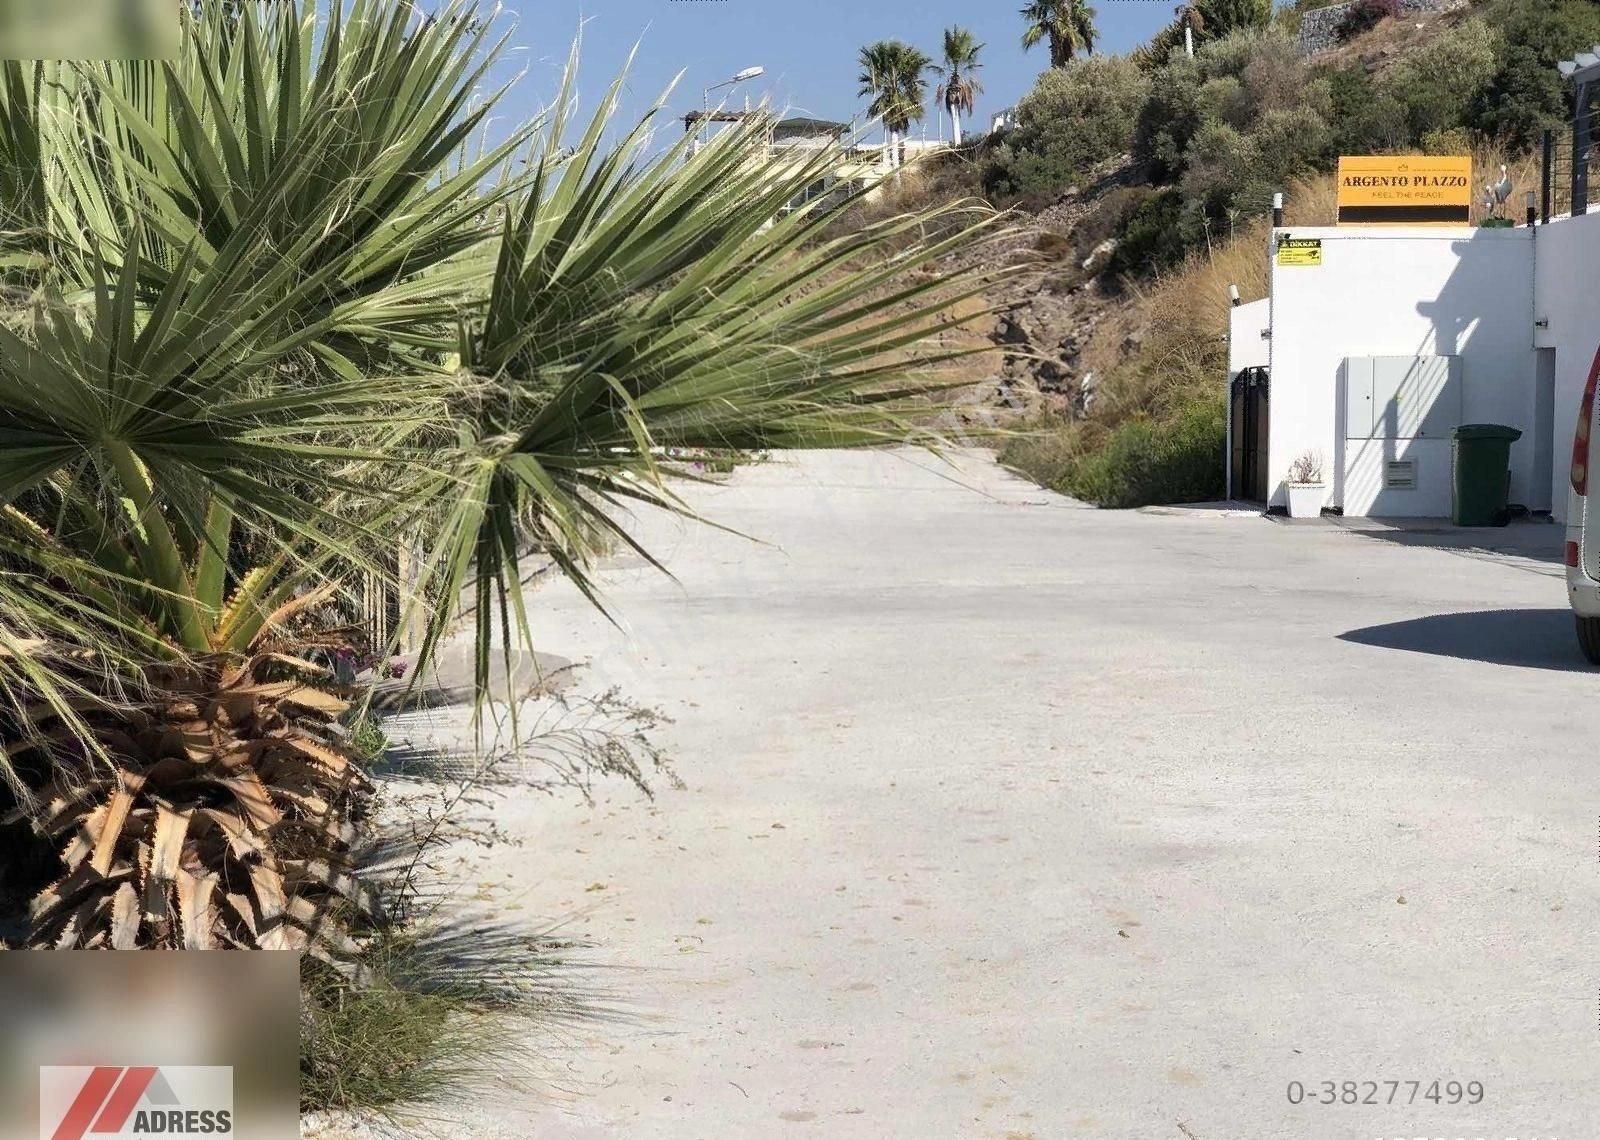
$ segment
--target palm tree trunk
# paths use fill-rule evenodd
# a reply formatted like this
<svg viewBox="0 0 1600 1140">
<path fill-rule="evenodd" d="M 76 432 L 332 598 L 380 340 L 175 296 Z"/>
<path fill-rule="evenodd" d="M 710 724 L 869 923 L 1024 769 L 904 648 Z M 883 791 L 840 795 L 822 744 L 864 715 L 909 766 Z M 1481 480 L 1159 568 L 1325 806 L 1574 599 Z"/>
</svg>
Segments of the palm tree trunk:
<svg viewBox="0 0 1600 1140">
<path fill-rule="evenodd" d="M 952 103 L 948 108 L 951 118 L 953 135 L 952 133 L 953 145 L 960 147 L 962 140 L 962 135 L 959 108 Z"/>
</svg>

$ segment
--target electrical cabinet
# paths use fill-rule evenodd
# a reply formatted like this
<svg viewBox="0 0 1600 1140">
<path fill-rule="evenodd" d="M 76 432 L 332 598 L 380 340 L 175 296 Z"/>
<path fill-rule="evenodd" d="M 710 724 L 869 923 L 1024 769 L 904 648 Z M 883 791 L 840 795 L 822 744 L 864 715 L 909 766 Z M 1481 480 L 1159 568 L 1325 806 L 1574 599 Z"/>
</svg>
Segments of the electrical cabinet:
<svg viewBox="0 0 1600 1140">
<path fill-rule="evenodd" d="M 1452 429 L 1462 423 L 1462 361 L 1459 355 L 1410 357 L 1394 356 L 1348 357 L 1344 363 L 1346 438 L 1354 439 L 1448 439 Z"/>
</svg>

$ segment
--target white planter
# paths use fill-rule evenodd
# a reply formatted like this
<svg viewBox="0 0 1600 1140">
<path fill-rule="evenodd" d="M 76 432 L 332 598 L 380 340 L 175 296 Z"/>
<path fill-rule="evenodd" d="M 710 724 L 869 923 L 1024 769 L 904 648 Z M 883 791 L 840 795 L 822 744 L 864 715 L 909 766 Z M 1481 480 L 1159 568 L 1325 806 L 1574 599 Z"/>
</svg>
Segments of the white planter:
<svg viewBox="0 0 1600 1140">
<path fill-rule="evenodd" d="M 1287 487 L 1288 513 L 1291 518 L 1319 518 L 1325 498 L 1326 485 L 1321 483 L 1288 483 Z"/>
</svg>

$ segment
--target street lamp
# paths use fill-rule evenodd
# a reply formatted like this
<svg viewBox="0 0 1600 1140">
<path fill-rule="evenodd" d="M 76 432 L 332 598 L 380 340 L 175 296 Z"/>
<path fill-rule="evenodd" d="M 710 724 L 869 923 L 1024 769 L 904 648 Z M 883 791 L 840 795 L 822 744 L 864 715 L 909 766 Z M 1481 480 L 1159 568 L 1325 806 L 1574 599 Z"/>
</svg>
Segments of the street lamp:
<svg viewBox="0 0 1600 1140">
<path fill-rule="evenodd" d="M 703 143 L 708 140 L 709 116 L 709 94 L 713 90 L 734 85 L 761 77 L 764 73 L 764 66 L 753 66 L 741 70 L 730 78 L 719 83 L 711 85 L 703 90 L 703 110 L 701 134 Z"/>
</svg>

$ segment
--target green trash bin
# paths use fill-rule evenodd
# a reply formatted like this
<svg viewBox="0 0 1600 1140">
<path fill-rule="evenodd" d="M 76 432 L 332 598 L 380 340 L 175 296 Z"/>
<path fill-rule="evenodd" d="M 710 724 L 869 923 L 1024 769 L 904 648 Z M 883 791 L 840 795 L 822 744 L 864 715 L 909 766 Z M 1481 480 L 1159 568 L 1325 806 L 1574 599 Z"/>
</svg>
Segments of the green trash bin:
<svg viewBox="0 0 1600 1140">
<path fill-rule="evenodd" d="M 1462 526 L 1505 526 L 1509 520 L 1508 504 L 1510 446 L 1523 435 L 1518 429 L 1496 424 L 1475 424 L 1458 426 L 1453 432 L 1453 490 L 1452 523 Z"/>
</svg>

